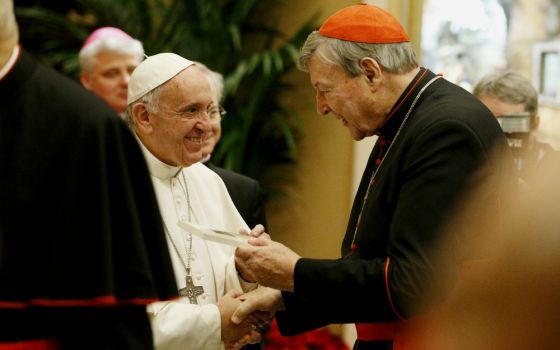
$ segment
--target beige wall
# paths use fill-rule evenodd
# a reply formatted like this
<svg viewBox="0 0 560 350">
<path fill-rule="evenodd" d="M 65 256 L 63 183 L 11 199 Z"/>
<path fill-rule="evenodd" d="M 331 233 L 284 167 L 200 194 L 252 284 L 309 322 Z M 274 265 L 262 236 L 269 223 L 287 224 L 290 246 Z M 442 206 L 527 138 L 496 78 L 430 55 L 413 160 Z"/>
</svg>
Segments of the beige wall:
<svg viewBox="0 0 560 350">
<path fill-rule="evenodd" d="M 350 205 L 348 200 L 351 183 L 352 159 L 352 142 L 348 132 L 333 117 L 321 117 L 316 114 L 314 91 L 309 82 L 307 74 L 297 71 L 289 77 L 290 83 L 296 85 L 296 89 L 283 97 L 286 102 L 303 115 L 305 134 L 299 145 L 298 165 L 293 169 L 285 170 L 295 172 L 295 183 L 288 188 L 288 197 L 272 203 L 266 208 L 269 221 L 269 231 L 275 239 L 287 245 L 301 255 L 308 257 L 333 258 L 340 256 L 340 244 L 345 231 Z M 290 35 L 314 14 L 318 14 L 318 23 L 323 22 L 326 17 L 340 8 L 357 3 L 356 1 L 324 0 L 320 1 L 288 1 L 278 2 L 278 7 L 271 10 L 271 20 L 277 21 L 281 29 Z"/>
</svg>

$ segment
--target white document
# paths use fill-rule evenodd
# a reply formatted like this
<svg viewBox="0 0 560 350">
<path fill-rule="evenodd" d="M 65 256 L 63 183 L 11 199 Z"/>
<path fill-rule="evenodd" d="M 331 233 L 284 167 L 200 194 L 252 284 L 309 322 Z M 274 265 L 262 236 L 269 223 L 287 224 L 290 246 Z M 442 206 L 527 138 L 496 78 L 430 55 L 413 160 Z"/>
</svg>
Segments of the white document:
<svg viewBox="0 0 560 350">
<path fill-rule="evenodd" d="M 222 230 L 213 229 L 209 227 L 189 222 L 183 221 L 178 221 L 179 226 L 192 234 L 196 235 L 206 240 L 212 241 L 220 243 L 234 246 L 238 246 L 246 244 L 250 236 L 237 233 L 229 232 Z"/>
</svg>

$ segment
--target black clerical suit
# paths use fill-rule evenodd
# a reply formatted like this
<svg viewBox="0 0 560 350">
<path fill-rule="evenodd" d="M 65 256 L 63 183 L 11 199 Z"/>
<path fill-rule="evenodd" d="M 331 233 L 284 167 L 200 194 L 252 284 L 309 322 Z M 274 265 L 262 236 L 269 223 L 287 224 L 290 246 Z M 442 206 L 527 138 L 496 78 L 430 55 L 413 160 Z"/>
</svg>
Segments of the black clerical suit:
<svg viewBox="0 0 560 350">
<path fill-rule="evenodd" d="M 101 100 L 76 83 L 56 72 L 35 62 L 26 52 L 22 51 L 14 67 L 0 82 L 0 163 L 2 167 L 0 174 L 0 348 L 7 343 L 41 338 L 53 340 L 48 344 L 66 349 L 153 349 L 151 330 L 145 308 L 147 303 L 177 297 L 177 289 L 157 202 L 144 158 L 136 140 L 124 122 Z"/>
<path fill-rule="evenodd" d="M 260 224 L 267 227 L 264 203 L 264 199 L 259 182 L 249 177 L 217 166 L 208 161 L 204 164 L 219 175 L 224 182 L 234 204 L 244 220 L 250 228 L 254 228 L 255 225 Z"/>
<path fill-rule="evenodd" d="M 503 132 L 490 111 L 468 92 L 442 78 L 427 84 L 437 76 L 425 69 L 421 69 L 394 106 L 384 123 L 378 130 L 379 139 L 372 151 L 354 201 L 341 251 L 343 259 L 327 260 L 302 258 L 296 264 L 294 274 L 294 293 L 283 292 L 286 310 L 276 314 L 281 334 L 291 335 L 332 323 L 381 323 L 385 325 L 424 312 L 426 293 L 438 277 L 434 276 L 436 256 L 434 248 L 440 241 L 442 228 L 465 189 L 498 181 L 501 167 L 481 166 L 492 158 L 493 150 L 498 148 L 511 158 Z M 392 349 L 390 334 L 367 342 L 358 341 L 357 349 Z M 491 214 L 497 216 L 500 198 L 498 191 L 490 190 L 486 194 L 486 204 L 495 209 Z M 404 124 L 403 120 L 422 88 L 425 88 Z M 366 203 L 364 199 L 372 175 L 377 170 Z M 358 227 L 358 218 L 363 204 L 363 212 Z M 513 167 L 513 161 L 509 158 L 508 166 Z"/>
</svg>

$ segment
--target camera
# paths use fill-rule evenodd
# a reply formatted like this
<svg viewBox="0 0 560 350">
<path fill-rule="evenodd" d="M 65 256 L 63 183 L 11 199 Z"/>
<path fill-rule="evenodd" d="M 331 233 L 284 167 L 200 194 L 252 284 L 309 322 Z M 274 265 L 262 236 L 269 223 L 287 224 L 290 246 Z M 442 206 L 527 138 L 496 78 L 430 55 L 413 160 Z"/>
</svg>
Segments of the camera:
<svg viewBox="0 0 560 350">
<path fill-rule="evenodd" d="M 511 114 L 496 116 L 501 128 L 506 135 L 510 149 L 522 149 L 526 147 L 527 137 L 533 131 L 536 121 L 536 117 L 529 112 L 522 112 Z"/>
<path fill-rule="evenodd" d="M 535 140 L 534 141 L 535 136 L 533 132 L 537 127 L 538 121 L 536 115 L 529 112 L 520 112 L 511 114 L 496 116 L 497 119 L 507 139 L 508 144 L 513 156 L 516 167 L 520 172 L 524 172 L 526 168 L 531 166 L 532 162 L 529 160 L 533 157 L 530 156 Z"/>
</svg>

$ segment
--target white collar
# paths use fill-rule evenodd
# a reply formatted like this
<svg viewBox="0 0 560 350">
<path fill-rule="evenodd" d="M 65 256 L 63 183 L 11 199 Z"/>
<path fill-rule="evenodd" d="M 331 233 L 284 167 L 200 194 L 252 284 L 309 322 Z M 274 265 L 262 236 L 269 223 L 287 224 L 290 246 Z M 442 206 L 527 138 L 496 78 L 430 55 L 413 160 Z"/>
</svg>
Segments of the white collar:
<svg viewBox="0 0 560 350">
<path fill-rule="evenodd" d="M 6 76 L 8 72 L 12 69 L 16 62 L 20 51 L 19 45 L 16 45 L 13 49 L 11 55 L 6 63 L 0 70 L 0 80 Z"/>
<path fill-rule="evenodd" d="M 181 167 L 173 166 L 167 164 L 163 162 L 153 155 L 137 137 L 139 143 L 145 156 L 146 161 L 151 175 L 163 180 L 168 179 L 177 175 L 182 168 Z"/>
</svg>

